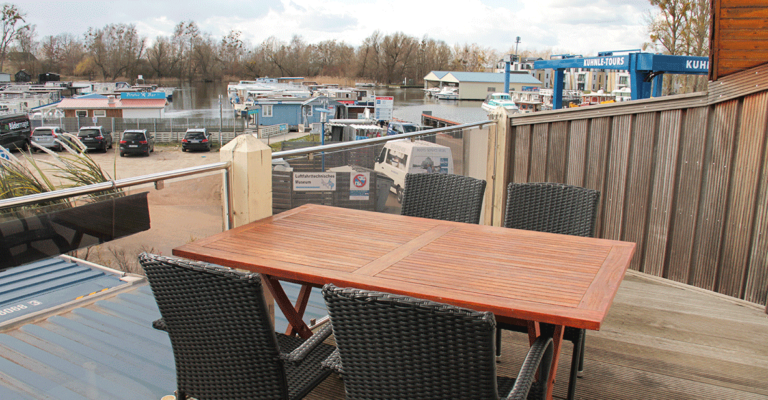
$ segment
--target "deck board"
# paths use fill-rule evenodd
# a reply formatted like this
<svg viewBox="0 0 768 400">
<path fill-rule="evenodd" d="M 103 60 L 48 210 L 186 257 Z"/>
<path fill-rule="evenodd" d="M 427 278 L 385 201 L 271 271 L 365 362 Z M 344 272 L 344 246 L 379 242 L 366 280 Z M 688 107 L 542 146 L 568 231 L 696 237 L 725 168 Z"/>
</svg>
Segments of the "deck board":
<svg viewBox="0 0 768 400">
<path fill-rule="evenodd" d="M 768 318 L 761 306 L 634 272 L 628 272 L 600 331 L 588 331 L 587 338 L 584 376 L 577 383 L 577 399 L 655 399 L 748 399 L 767 399 L 768 393 Z M 504 332 L 499 374 L 511 376 L 516 373 L 527 349 L 526 335 Z M 331 376 L 310 394 L 306 399 L 343 399 L 343 382 L 336 376 Z M 555 386 L 555 398 L 563 399 L 566 395 L 572 345 L 565 343 L 558 368 L 558 381 Z"/>
</svg>

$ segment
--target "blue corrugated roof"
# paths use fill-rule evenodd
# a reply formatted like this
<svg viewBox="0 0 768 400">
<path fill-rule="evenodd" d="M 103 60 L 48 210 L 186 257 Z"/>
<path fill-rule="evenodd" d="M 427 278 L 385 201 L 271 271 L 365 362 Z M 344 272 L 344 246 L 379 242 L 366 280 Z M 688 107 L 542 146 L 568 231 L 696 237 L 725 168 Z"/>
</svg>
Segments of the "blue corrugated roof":
<svg viewBox="0 0 768 400">
<path fill-rule="evenodd" d="M 435 75 L 438 79 L 441 79 L 451 71 L 431 71 L 430 73 Z"/>
<path fill-rule="evenodd" d="M 450 72 L 450 74 L 460 82 L 481 82 L 500 83 L 504 83 L 504 73 L 467 72 Z M 540 81 L 529 74 L 510 73 L 510 83 L 531 84 L 541 84 Z"/>
<path fill-rule="evenodd" d="M 64 310 L 43 320 L 16 326 L 0 334 L 0 399 L 157 399 L 172 393 L 176 388 L 174 357 L 167 333 L 153 329 L 150 323 L 161 316 L 149 287 L 143 279 L 117 295 L 99 298 L 94 295 L 92 301 L 70 310 Z M 55 305 L 55 299 L 42 296 L 57 296 L 59 303 L 74 299 L 70 294 L 71 287 L 65 286 L 58 288 L 52 283 L 65 277 L 73 281 L 79 276 L 104 275 L 100 269 L 77 264 L 64 266 L 62 271 L 56 269 L 62 260 L 55 259 L 37 262 L 0 273 L 0 286 L 28 287 L 37 299 L 45 299 L 45 305 Z M 325 305 L 318 289 L 313 289 L 305 315 L 305 320 L 318 319 L 326 315 Z M 297 297 L 301 286 L 283 282 L 283 287 L 293 303 Z M 276 331 L 283 333 L 289 324 L 277 308 L 276 313 Z M 61 275 L 51 280 L 49 289 L 32 290 L 46 275 Z M 22 298 L 8 290 L 5 299 Z M 91 282 L 98 288 L 104 284 L 98 278 Z M 13 305 L 21 300 L 12 300 Z M 74 271 L 83 268 L 81 272 Z"/>
<path fill-rule="evenodd" d="M 108 273 L 102 270 L 75 263 L 57 257 L 40 261 L 9 269 L 0 273 L 0 324 L 18 317 L 72 301 L 81 296 L 111 288 L 124 284 L 119 275 Z"/>
</svg>

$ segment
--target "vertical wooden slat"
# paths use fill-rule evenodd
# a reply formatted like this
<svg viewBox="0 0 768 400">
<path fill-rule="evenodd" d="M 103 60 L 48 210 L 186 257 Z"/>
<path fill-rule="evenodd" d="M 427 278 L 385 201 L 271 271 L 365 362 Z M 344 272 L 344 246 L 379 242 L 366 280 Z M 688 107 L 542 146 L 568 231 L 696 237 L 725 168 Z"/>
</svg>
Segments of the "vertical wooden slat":
<svg viewBox="0 0 768 400">
<path fill-rule="evenodd" d="M 550 182 L 565 183 L 566 177 L 566 168 L 568 148 L 568 122 L 553 122 L 550 127 L 548 153 L 547 160 L 546 181 Z"/>
<path fill-rule="evenodd" d="M 730 180 L 732 155 L 735 141 L 736 124 L 739 100 L 734 100 L 717 104 L 711 112 L 712 118 L 711 128 L 708 132 L 709 137 L 705 154 L 704 179 L 701 193 L 702 197 L 698 219 L 696 238 L 691 266 L 691 283 L 695 286 L 707 289 L 714 290 L 721 247 L 729 184 Z"/>
<path fill-rule="evenodd" d="M 514 152 L 514 178 L 513 182 L 518 183 L 524 183 L 528 181 L 530 166 L 531 129 L 531 126 L 519 126 L 514 128 L 514 135 L 512 139 L 515 143 Z"/>
<path fill-rule="evenodd" d="M 687 110 L 682 133 L 680 155 L 678 163 L 679 174 L 671 233 L 669 258 L 667 265 L 667 271 L 664 275 L 670 279 L 684 283 L 689 283 L 690 269 L 700 197 L 702 174 L 707 133 L 707 120 L 709 108 L 704 107 Z"/>
<path fill-rule="evenodd" d="M 605 197 L 604 188 L 606 169 L 608 148 L 610 140 L 610 117 L 593 119 L 590 129 L 587 159 L 587 169 L 585 183 L 585 187 L 600 191 L 600 204 L 596 221 L 595 233 L 597 237 L 602 237 L 602 219 L 603 209 L 602 205 Z"/>
<path fill-rule="evenodd" d="M 756 303 L 766 304 L 768 297 L 768 143 L 763 150 L 763 169 L 759 184 L 758 195 L 752 246 L 748 267 L 748 272 L 746 286 L 744 295 L 744 299 Z M 768 132 L 764 131 L 763 136 L 768 135 Z"/>
<path fill-rule="evenodd" d="M 633 270 L 641 270 L 644 251 L 646 224 L 648 212 L 648 201 L 651 183 L 654 144 L 657 133 L 656 125 L 659 113 L 645 113 L 637 115 L 634 130 L 632 136 L 632 141 L 627 182 L 624 233 L 622 240 L 633 242 L 637 244 L 635 255 L 630 266 Z"/>
<path fill-rule="evenodd" d="M 566 184 L 578 186 L 584 186 L 584 177 L 587 149 L 587 141 L 588 137 L 587 130 L 589 120 L 584 119 L 571 122 L 570 127 L 568 151 L 568 158 Z"/>
<path fill-rule="evenodd" d="M 534 125 L 531 144 L 531 162 L 529 182 L 545 182 L 546 180 L 547 159 L 549 130 L 549 123 Z"/>
<path fill-rule="evenodd" d="M 622 234 L 622 226 L 628 165 L 631 140 L 632 120 L 632 115 L 623 115 L 613 118 L 612 133 L 610 146 L 607 181 L 604 197 L 603 238 L 620 239 Z"/>
<path fill-rule="evenodd" d="M 672 209 L 681 126 L 682 110 L 677 110 L 662 112 L 660 117 L 658 139 L 656 149 L 655 168 L 653 179 L 644 260 L 643 271 L 651 275 L 662 276 L 665 260 L 672 214 Z"/>
<path fill-rule="evenodd" d="M 730 197 L 718 277 L 717 291 L 732 296 L 739 297 L 742 293 L 752 237 L 757 186 L 761 169 L 765 135 L 764 136 L 768 106 L 768 92 L 748 96 L 744 99 L 734 162 L 734 167 L 730 190 Z"/>
</svg>

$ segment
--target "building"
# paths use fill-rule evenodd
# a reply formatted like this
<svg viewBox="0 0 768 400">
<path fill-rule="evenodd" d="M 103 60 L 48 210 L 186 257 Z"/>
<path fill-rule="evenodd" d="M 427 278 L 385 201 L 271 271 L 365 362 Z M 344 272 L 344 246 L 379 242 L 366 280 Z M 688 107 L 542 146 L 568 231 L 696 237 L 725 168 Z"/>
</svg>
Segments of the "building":
<svg viewBox="0 0 768 400">
<path fill-rule="evenodd" d="M 121 93 L 120 97 L 94 94 L 77 98 L 70 98 L 62 100 L 56 108 L 64 112 L 65 117 L 90 117 L 139 118 L 162 118 L 167 104 L 165 93 L 159 92 L 155 93 L 139 92 L 132 93 Z"/>
<path fill-rule="evenodd" d="M 446 86 L 459 87 L 458 100 L 484 100 L 489 93 L 499 92 L 503 92 L 505 81 L 503 73 L 483 72 L 461 72 L 433 71 L 424 77 L 425 84 L 425 88 Z M 538 91 L 542 86 L 542 82 L 538 80 L 525 71 L 524 73 L 509 73 L 509 88 L 510 92 L 530 91 Z"/>
<path fill-rule="evenodd" d="M 347 118 L 346 106 L 342 103 L 324 96 L 310 98 L 285 98 L 281 99 L 277 98 L 273 99 L 268 98 L 254 99 L 252 109 L 254 105 L 259 107 L 259 125 L 268 125 L 287 124 L 290 129 L 298 129 L 299 124 L 307 127 L 314 123 L 320 123 L 322 114 L 319 110 L 330 110 L 326 119 L 339 118 Z M 253 119 L 255 124 L 255 116 L 251 116 Z"/>
<path fill-rule="evenodd" d="M 19 70 L 15 75 L 15 82 L 30 82 L 32 78 L 32 76 L 24 70 Z"/>
</svg>

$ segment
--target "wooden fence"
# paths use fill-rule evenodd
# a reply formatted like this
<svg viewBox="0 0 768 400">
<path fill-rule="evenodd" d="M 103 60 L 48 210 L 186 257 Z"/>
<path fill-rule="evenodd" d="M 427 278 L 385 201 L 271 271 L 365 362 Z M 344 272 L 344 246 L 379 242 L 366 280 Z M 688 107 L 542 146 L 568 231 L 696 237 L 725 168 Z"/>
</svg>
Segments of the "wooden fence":
<svg viewBox="0 0 768 400">
<path fill-rule="evenodd" d="M 597 189 L 601 194 L 596 233 L 600 237 L 638 243 L 631 269 L 711 290 L 764 305 L 768 286 L 768 156 L 766 148 L 768 124 L 768 64 L 709 83 L 708 91 L 704 92 L 582 108 L 518 115 L 500 120 L 496 134 L 489 138 L 489 167 L 486 173 L 490 188 L 485 210 L 486 224 L 502 225 L 507 183 L 512 182 L 557 182 Z"/>
</svg>

